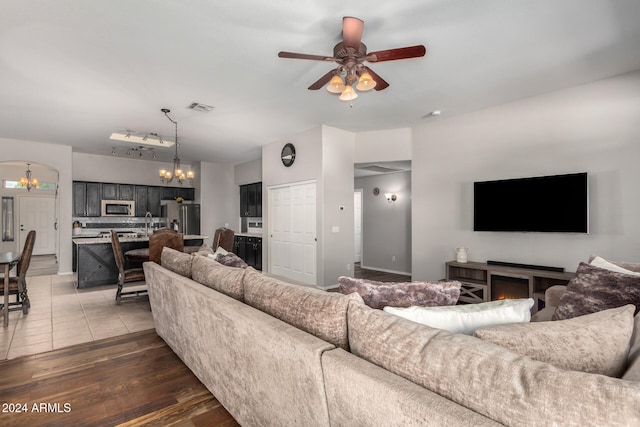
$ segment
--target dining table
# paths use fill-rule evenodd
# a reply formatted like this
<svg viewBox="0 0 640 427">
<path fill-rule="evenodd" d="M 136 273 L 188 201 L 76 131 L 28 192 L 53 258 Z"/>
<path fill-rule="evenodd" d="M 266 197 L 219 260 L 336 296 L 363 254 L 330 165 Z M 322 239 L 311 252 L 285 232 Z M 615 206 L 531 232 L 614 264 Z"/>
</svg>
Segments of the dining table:
<svg viewBox="0 0 640 427">
<path fill-rule="evenodd" d="M 21 253 L 15 252 L 0 252 L 0 264 L 4 269 L 4 289 L 3 312 L 3 327 L 8 327 L 9 313 L 9 273 L 12 268 L 20 261 Z"/>
</svg>

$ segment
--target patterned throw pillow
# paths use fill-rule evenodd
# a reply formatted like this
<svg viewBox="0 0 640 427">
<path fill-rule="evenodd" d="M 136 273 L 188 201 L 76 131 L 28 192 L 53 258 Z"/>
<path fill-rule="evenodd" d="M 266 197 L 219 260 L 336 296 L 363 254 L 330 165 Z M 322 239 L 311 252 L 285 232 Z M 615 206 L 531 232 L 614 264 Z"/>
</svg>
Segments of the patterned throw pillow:
<svg viewBox="0 0 640 427">
<path fill-rule="evenodd" d="M 580 263 L 575 276 L 569 283 L 551 320 L 561 320 L 631 304 L 636 307 L 635 314 L 640 311 L 640 277 L 608 270 L 585 263 Z"/>
<path fill-rule="evenodd" d="M 229 252 L 225 254 L 218 254 L 215 259 L 218 262 L 222 264 L 227 266 L 241 268 L 245 268 L 249 266 L 242 259 L 232 252 Z"/>
<path fill-rule="evenodd" d="M 382 309 L 386 306 L 397 307 L 424 306 L 436 306 L 453 305 L 457 303 L 460 293 L 461 283 L 456 281 L 422 282 L 380 282 L 341 276 L 339 280 L 339 289 L 341 294 L 349 294 L 356 292 L 362 297 L 366 305 L 376 309 Z"/>
</svg>

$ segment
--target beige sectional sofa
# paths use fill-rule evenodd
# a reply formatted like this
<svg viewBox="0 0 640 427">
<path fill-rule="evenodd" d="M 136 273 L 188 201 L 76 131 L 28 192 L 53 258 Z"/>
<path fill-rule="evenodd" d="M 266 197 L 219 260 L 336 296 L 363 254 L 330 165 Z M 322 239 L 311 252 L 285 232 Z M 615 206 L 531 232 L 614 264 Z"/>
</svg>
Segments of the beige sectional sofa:
<svg viewBox="0 0 640 427">
<path fill-rule="evenodd" d="M 537 362 L 489 342 L 470 336 L 455 334 L 421 325 L 366 306 L 357 294 L 348 296 L 284 282 L 251 269 L 238 269 L 224 266 L 205 256 L 192 256 L 165 249 L 162 256 L 162 266 L 145 262 L 144 267 L 156 331 L 242 426 L 403 426 L 412 425 L 461 426 L 640 425 L 640 382 L 563 370 L 542 362 Z"/>
</svg>

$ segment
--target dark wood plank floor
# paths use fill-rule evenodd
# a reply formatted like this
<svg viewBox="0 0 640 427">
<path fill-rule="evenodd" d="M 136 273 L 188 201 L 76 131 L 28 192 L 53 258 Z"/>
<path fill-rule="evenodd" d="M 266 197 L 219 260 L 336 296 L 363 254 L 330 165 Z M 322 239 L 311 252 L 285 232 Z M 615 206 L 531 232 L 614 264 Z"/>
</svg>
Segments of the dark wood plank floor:
<svg viewBox="0 0 640 427">
<path fill-rule="evenodd" d="M 155 332 L 151 330 L 78 345 L 32 356 L 27 356 L 0 362 L 0 426 L 169 426 L 235 426 L 239 425 Z"/>
<path fill-rule="evenodd" d="M 366 269 L 361 268 L 360 262 L 359 263 L 354 264 L 354 277 L 357 278 L 365 279 L 383 282 L 404 282 L 411 281 L 411 276 L 398 274 Z"/>
</svg>

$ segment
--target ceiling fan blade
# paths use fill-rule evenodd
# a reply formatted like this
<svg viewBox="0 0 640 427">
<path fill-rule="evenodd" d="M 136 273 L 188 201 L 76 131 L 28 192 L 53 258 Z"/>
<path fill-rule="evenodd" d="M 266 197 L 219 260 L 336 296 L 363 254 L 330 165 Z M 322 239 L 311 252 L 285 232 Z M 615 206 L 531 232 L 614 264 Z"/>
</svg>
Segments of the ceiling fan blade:
<svg viewBox="0 0 640 427">
<path fill-rule="evenodd" d="M 343 39 L 343 45 L 346 47 L 352 47 L 357 51 L 360 45 L 363 31 L 364 22 L 358 18 L 352 17 L 343 17 L 343 27 L 342 31 Z"/>
<path fill-rule="evenodd" d="M 327 84 L 335 74 L 335 70 L 332 69 L 319 79 L 310 86 L 309 85 L 308 90 L 317 90 L 321 88 Z"/>
<path fill-rule="evenodd" d="M 337 58 L 318 55 L 303 54 L 299 53 L 285 52 L 279 52 L 277 56 L 281 58 L 300 59 L 310 60 L 323 61 L 335 61 Z"/>
<path fill-rule="evenodd" d="M 390 84 L 368 67 L 364 67 L 371 76 L 376 82 L 376 86 L 373 88 L 377 91 L 383 90 L 387 88 Z"/>
<path fill-rule="evenodd" d="M 368 54 L 366 59 L 370 62 L 379 62 L 413 58 L 425 56 L 426 52 L 426 48 L 422 45 L 400 48 L 386 50 L 374 52 Z"/>
</svg>

